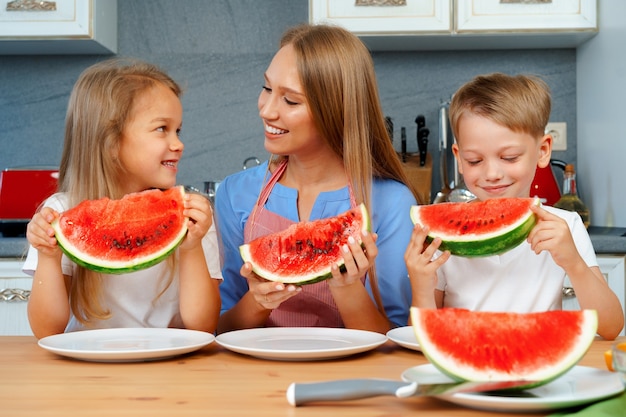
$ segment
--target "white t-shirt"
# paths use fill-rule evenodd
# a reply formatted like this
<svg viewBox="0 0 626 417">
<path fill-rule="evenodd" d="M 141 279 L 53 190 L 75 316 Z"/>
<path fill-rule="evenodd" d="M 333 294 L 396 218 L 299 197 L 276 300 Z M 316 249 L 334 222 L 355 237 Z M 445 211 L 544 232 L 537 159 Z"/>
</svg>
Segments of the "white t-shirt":
<svg viewBox="0 0 626 417">
<path fill-rule="evenodd" d="M 178 271 L 175 271 L 172 283 L 162 295 L 158 296 L 168 281 L 168 263 L 165 261 L 146 269 L 130 273 L 117 275 L 103 275 L 103 293 L 104 307 L 111 311 L 111 319 L 92 322 L 89 328 L 81 324 L 72 314 L 64 332 L 89 329 L 131 327 L 145 327 L 160 328 L 175 327 L 180 328 L 184 327 L 180 316 L 179 305 L 179 280 Z M 217 235 L 214 223 L 202 240 L 202 244 L 210 274 L 213 279 L 222 279 Z M 22 270 L 29 275 L 33 275 L 38 263 L 38 251 L 31 246 L 29 250 Z M 54 194 L 43 204 L 61 212 L 67 209 L 67 197 L 62 194 Z M 63 254 L 62 259 L 62 270 L 64 275 L 73 276 L 77 265 Z M 178 258 L 178 250 L 175 254 Z"/>
<path fill-rule="evenodd" d="M 472 258 L 453 256 L 438 269 L 437 289 L 445 292 L 443 306 L 482 311 L 535 312 L 562 309 L 562 290 L 566 274 L 564 270 L 554 262 L 549 252 L 543 251 L 537 255 L 530 249 L 530 244 L 525 241 L 517 247 L 501 255 L 495 256 Z M 566 220 L 571 232 L 578 251 L 589 268 L 598 265 L 595 253 L 591 241 L 582 221 L 577 213 L 546 206 L 542 208 Z"/>
</svg>

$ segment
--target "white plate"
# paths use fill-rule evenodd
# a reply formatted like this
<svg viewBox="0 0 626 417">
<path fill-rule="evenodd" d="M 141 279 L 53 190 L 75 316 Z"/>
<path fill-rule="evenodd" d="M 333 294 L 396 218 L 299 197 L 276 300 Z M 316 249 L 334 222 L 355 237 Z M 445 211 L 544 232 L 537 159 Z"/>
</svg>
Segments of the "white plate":
<svg viewBox="0 0 626 417">
<path fill-rule="evenodd" d="M 60 355 L 83 360 L 101 362 L 127 362 L 163 359 L 195 351 L 213 342 L 215 338 L 213 334 L 193 330 L 166 328 L 114 328 L 71 332 L 45 337 L 39 340 L 38 345 L 47 350 Z"/>
<path fill-rule="evenodd" d="M 617 373 L 590 367 L 576 366 L 565 374 L 553 381 L 540 387 L 520 392 L 529 393 L 534 397 L 524 397 L 519 395 L 503 393 L 499 394 L 461 393 L 439 396 L 440 399 L 471 408 L 493 411 L 506 412 L 530 412 L 554 410 L 564 408 L 572 407 L 596 401 L 616 395 L 624 391 L 624 387 Z M 431 364 L 410 368 L 403 372 L 402 377 L 405 381 L 426 383 L 447 382 L 453 381 L 438 370 Z"/>
<path fill-rule="evenodd" d="M 387 337 L 394 342 L 401 346 L 412 350 L 421 351 L 421 348 L 418 343 L 415 334 L 413 326 L 406 326 L 402 327 L 395 328 L 387 332 Z"/>
<path fill-rule="evenodd" d="M 280 360 L 309 360 L 332 359 L 346 356 L 374 349 L 387 341 L 387 337 L 382 334 L 368 331 L 338 328 L 304 327 L 277 327 L 275 328 L 258 328 L 233 331 L 218 335 L 216 339 L 217 343 L 232 351 L 265 359 Z"/>
</svg>

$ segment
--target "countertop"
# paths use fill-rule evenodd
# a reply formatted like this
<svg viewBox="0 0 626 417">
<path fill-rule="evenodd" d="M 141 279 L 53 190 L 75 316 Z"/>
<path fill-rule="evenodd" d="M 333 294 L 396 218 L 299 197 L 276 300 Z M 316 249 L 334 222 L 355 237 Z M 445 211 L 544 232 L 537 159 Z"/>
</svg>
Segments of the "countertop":
<svg viewBox="0 0 626 417">
<path fill-rule="evenodd" d="M 596 253 L 601 254 L 626 254 L 626 228 L 611 228 L 592 226 L 589 229 L 590 236 Z M 28 241 L 23 237 L 0 237 L 0 258 L 5 257 L 19 258 L 26 255 L 28 247 Z"/>
<path fill-rule="evenodd" d="M 355 401 L 324 402 L 295 407 L 289 405 L 286 399 L 286 391 L 290 383 L 351 378 L 386 378 L 399 380 L 402 371 L 429 362 L 420 352 L 402 348 L 390 341 L 371 351 L 339 359 L 307 362 L 275 361 L 260 359 L 227 351 L 215 342 L 194 353 L 160 361 L 131 363 L 105 363 L 85 362 L 58 356 L 39 347 L 34 337 L 16 336 L 0 336 L 0 349 L 3 353 L 3 378 L 0 378 L 0 396 L 2 415 L 13 416 L 25 415 L 70 416 L 204 416 L 213 415 L 239 417 L 243 416 L 272 417 L 283 416 L 298 417 L 331 416 L 357 417 L 380 416 L 454 416 L 477 417 L 489 414 L 500 417 L 545 416 L 553 412 L 513 413 L 487 413 L 429 397 L 398 398 L 383 396 Z M 603 353 L 613 342 L 599 339 L 595 341 L 578 365 L 606 370 Z"/>
</svg>

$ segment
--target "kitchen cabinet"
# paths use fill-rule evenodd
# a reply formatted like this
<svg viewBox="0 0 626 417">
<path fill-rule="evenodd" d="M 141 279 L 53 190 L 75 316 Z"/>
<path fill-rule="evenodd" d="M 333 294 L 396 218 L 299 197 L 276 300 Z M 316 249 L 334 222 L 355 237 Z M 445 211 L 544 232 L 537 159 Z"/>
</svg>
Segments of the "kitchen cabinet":
<svg viewBox="0 0 626 417">
<path fill-rule="evenodd" d="M 481 49 L 560 48 L 574 48 L 598 33 L 597 0 L 553 0 L 546 2 L 539 0 L 407 0 L 401 5 L 358 6 L 356 0 L 309 0 L 309 20 L 314 23 L 325 22 L 342 26 L 359 35 L 371 50 L 426 50 Z M 370 0 L 380 2 L 385 0 Z"/>
<path fill-rule="evenodd" d="M 625 302 L 626 298 L 626 271 L 625 264 L 626 256 L 622 255 L 598 255 L 597 258 L 600 269 L 607 280 L 609 286 L 615 293 L 618 297 L 624 310 L 626 315 L 626 306 Z M 578 310 L 580 306 L 572 289 L 568 278 L 566 279 L 563 292 L 563 309 L 568 310 Z M 620 335 L 626 335 L 625 329 L 623 329 Z"/>
<path fill-rule="evenodd" d="M 117 0 L 63 0 L 47 1 L 19 0 L 9 1 L 5 0 L 0 2 L 0 55 L 29 55 L 33 54 L 44 55 L 67 54 L 112 54 L 117 52 Z"/>
<path fill-rule="evenodd" d="M 27 316 L 27 304 L 32 286 L 32 278 L 21 271 L 23 261 L 16 259 L 0 258 L 0 335 L 32 335 Z"/>
</svg>

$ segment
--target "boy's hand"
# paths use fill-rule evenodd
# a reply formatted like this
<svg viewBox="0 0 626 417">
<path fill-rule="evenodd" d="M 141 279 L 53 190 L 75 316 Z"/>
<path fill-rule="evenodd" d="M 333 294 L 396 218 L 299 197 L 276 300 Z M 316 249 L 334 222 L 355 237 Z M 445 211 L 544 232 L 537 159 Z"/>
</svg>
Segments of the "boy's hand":
<svg viewBox="0 0 626 417">
<path fill-rule="evenodd" d="M 532 205 L 531 209 L 537 216 L 537 223 L 530 233 L 527 239 L 533 251 L 537 254 L 545 250 L 550 253 L 555 263 L 565 270 L 568 270 L 568 264 L 573 264 L 580 256 L 576 247 L 572 236 L 566 221 L 542 208 Z"/>
<path fill-rule="evenodd" d="M 420 225 L 415 225 L 412 235 L 404 256 L 413 292 L 413 305 L 421 307 L 429 307 L 434 301 L 434 293 L 437 281 L 436 270 L 450 258 L 450 251 L 445 251 L 437 259 L 431 260 L 441 243 L 441 239 L 437 238 L 429 244 L 426 243 L 426 238 L 428 234 L 428 228 Z"/>
</svg>

